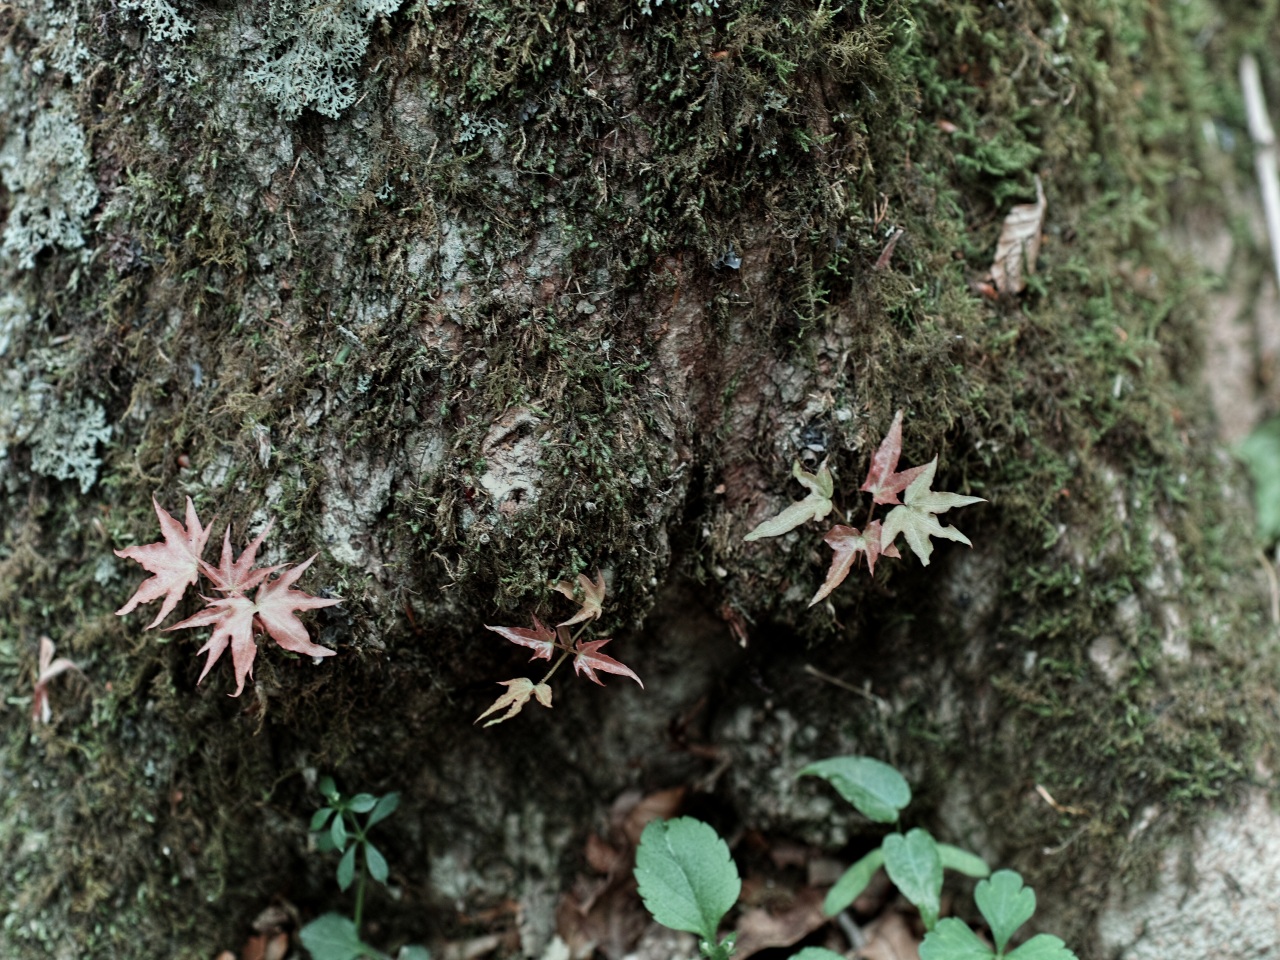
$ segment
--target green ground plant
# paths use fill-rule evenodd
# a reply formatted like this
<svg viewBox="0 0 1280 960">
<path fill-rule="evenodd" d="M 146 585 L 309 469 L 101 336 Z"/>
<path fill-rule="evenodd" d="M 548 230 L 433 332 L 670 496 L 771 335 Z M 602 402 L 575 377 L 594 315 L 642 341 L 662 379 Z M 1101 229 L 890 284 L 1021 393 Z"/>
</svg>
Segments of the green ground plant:
<svg viewBox="0 0 1280 960">
<path fill-rule="evenodd" d="M 319 781 L 319 788 L 327 803 L 313 814 L 310 825 L 318 850 L 342 852 L 336 871 L 337 883 L 344 892 L 355 885 L 355 904 L 352 918 L 333 912 L 325 913 L 302 928 L 299 936 L 314 960 L 358 960 L 363 957 L 379 960 L 389 960 L 388 955 L 362 941 L 360 935 L 367 878 L 385 884 L 388 877 L 388 864 L 383 854 L 368 838 L 368 831 L 394 813 L 399 804 L 399 793 L 393 792 L 378 797 L 364 792 L 346 798 L 339 792 L 332 778 L 326 776 Z M 398 960 L 428 960 L 429 952 L 421 946 L 406 946 L 399 951 Z"/>
<path fill-rule="evenodd" d="M 1060 938 L 1040 933 L 1012 951 L 1005 952 L 1010 938 L 1035 912 L 1035 894 L 1014 871 L 1002 870 L 988 878 L 989 869 L 982 859 L 957 847 L 937 842 L 927 831 L 917 828 L 887 835 L 881 845 L 855 862 L 840 878 L 825 898 L 824 911 L 832 917 L 849 907 L 882 866 L 901 894 L 917 907 L 927 932 L 920 949 L 921 960 L 984 960 L 1007 957 L 1016 960 L 1077 960 Z M 699 936 L 701 955 L 709 960 L 731 960 L 737 935 L 718 936 L 719 926 L 740 895 L 741 881 L 725 841 L 708 825 L 690 817 L 654 821 L 645 828 L 636 855 L 635 875 L 644 904 L 658 924 Z M 797 775 L 824 778 L 865 817 L 879 823 L 898 823 L 900 812 L 911 800 L 910 786 L 895 768 L 867 756 L 835 757 L 806 766 Z M 939 917 L 944 868 L 982 879 L 975 892 L 975 900 L 991 931 L 992 947 L 961 919 Z M 823 948 L 806 947 L 791 960 L 832 960 L 840 955 Z"/>
</svg>

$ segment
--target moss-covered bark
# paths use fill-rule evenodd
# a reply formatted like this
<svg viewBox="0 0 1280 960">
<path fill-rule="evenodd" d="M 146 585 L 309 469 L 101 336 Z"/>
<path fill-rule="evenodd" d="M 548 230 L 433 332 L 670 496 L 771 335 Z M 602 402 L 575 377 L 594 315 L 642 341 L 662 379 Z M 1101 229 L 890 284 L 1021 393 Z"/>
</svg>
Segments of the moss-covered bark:
<svg viewBox="0 0 1280 960">
<path fill-rule="evenodd" d="M 273 894 L 315 911 L 335 900 L 324 858 L 305 851 L 317 770 L 353 789 L 405 791 L 393 872 L 403 897 L 370 904 L 392 937 L 456 931 L 455 908 L 520 897 L 532 915 L 527 950 L 546 941 L 536 927 L 573 868 L 584 828 L 620 790 L 696 781 L 715 767 L 701 741 L 733 761 L 714 782 L 728 819 L 840 847 L 858 833 L 785 775 L 805 760 L 852 749 L 894 759 L 918 785 L 916 816 L 1026 873 L 1085 957 L 1107 878 L 1126 869 L 1137 884 L 1166 838 L 1251 776 L 1275 669 L 1235 470 L 1219 449 L 1198 379 L 1203 272 L 1165 239 L 1175 211 L 1216 196 L 1199 172 L 1244 125 L 1231 80 L 1239 51 L 1276 31 L 1272 14 L 1229 3 L 1147 4 L 1123 0 L 835 5 L 794 0 L 518 2 L 245 0 L 23 3 L 0 8 L 0 211 L 6 216 L 0 272 L 0 673 L 11 690 L 0 765 L 5 956 L 197 957 L 234 943 Z M 265 646 L 243 698 L 221 665 L 198 687 L 197 641 L 113 616 L 141 575 L 111 550 L 155 539 L 151 498 L 176 511 L 187 494 L 240 541 L 274 517 L 273 563 L 321 552 L 304 585 L 345 599 L 309 622 L 338 656 L 313 667 Z M 846 506 L 897 408 L 906 410 L 906 463 L 941 456 L 937 487 L 986 497 L 958 522 L 976 544 L 855 574 L 826 605 L 806 607 L 828 560 L 816 530 L 746 545 L 741 534 L 795 495 L 790 462 L 829 458 Z M 555 707 L 483 733 L 469 726 L 522 659 L 481 627 L 553 612 L 547 583 L 600 567 L 612 584 L 603 627 L 646 690 L 558 682 Z M 1038 174 L 1050 203 L 1039 269 L 1023 297 L 993 303 L 976 292 L 1009 205 L 1031 199 Z M 55 689 L 56 724 L 32 733 L 24 707 L 42 634 L 86 671 Z M 1037 783 L 1079 814 L 1026 800 Z M 804 670 L 806 664 L 864 690 L 861 698 Z"/>
</svg>

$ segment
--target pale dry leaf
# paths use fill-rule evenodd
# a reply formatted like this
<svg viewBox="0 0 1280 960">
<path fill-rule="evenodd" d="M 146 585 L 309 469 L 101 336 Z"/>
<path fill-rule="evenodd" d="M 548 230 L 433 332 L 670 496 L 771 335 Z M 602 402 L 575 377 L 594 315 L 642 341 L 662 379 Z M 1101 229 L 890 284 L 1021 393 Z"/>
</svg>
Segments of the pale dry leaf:
<svg viewBox="0 0 1280 960">
<path fill-rule="evenodd" d="M 858 950 L 857 957 L 861 960 L 919 960 L 919 946 L 921 942 L 915 935 L 907 918 L 895 911 L 890 911 L 869 924 L 865 929 L 868 939 L 867 943 Z"/>
<path fill-rule="evenodd" d="M 47 724 L 53 719 L 48 696 L 48 682 L 64 672 L 72 670 L 79 672 L 79 667 L 71 661 L 64 658 L 54 658 L 55 644 L 47 637 L 42 636 L 39 643 L 38 668 L 32 702 L 32 720 Z"/>
<path fill-rule="evenodd" d="M 477 722 L 505 708 L 507 712 L 485 724 L 486 728 L 516 716 L 532 696 L 542 705 L 549 708 L 552 706 L 552 690 L 545 682 L 536 684 L 527 678 L 517 678 L 512 680 L 498 682 L 508 688 L 507 692 L 501 696 L 483 713 L 474 721 Z"/>
<path fill-rule="evenodd" d="M 833 478 L 825 462 L 819 468 L 816 474 L 810 474 L 801 467 L 800 462 L 796 461 L 793 466 L 793 477 L 809 490 L 809 494 L 802 500 L 793 503 L 775 516 L 761 523 L 743 538 L 746 542 L 763 538 L 779 536 L 811 520 L 822 520 L 831 511 L 834 486 Z"/>
<path fill-rule="evenodd" d="M 954 527 L 941 525 L 936 516 L 950 509 L 984 501 L 980 498 L 930 490 L 938 464 L 936 456 L 905 490 L 905 504 L 894 508 L 884 520 L 881 532 L 881 552 L 885 554 L 900 532 L 905 535 L 908 545 L 925 566 L 929 564 L 932 548 L 930 537 L 941 537 L 973 546 L 968 538 Z"/>
<path fill-rule="evenodd" d="M 1039 252 L 1046 209 L 1046 201 L 1041 181 L 1038 175 L 1035 179 L 1036 203 L 1015 205 L 1004 220 L 989 276 L 999 293 L 1006 296 L 1019 293 L 1026 288 L 1026 276 L 1034 273 Z"/>
<path fill-rule="evenodd" d="M 603 575 L 598 569 L 595 583 L 585 574 L 579 574 L 577 580 L 583 591 L 585 599 L 580 602 L 580 609 L 574 616 L 558 625 L 564 627 L 594 619 L 600 619 L 606 587 Z M 554 585 L 554 589 L 571 600 L 576 600 L 573 585 L 564 580 Z"/>
</svg>

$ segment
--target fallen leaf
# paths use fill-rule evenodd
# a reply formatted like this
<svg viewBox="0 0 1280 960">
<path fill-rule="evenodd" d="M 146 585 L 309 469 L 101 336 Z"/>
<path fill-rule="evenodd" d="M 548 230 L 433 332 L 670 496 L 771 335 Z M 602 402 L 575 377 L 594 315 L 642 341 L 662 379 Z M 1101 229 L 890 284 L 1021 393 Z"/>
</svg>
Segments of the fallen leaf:
<svg viewBox="0 0 1280 960">
<path fill-rule="evenodd" d="M 989 276 L 1001 295 L 1008 296 L 1022 292 L 1026 286 L 1025 275 L 1034 274 L 1039 251 L 1046 208 L 1046 201 L 1041 181 L 1038 175 L 1035 180 L 1037 198 L 1035 203 L 1015 205 L 1004 220 Z"/>
<path fill-rule="evenodd" d="M 775 913 L 761 907 L 747 910 L 741 916 L 736 926 L 738 936 L 733 955 L 740 960 L 765 949 L 791 946 L 829 921 L 822 908 L 823 894 L 812 888 L 805 888 L 798 893 L 789 907 L 783 911 Z"/>
<path fill-rule="evenodd" d="M 921 940 L 916 937 L 906 917 L 899 913 L 891 911 L 871 922 L 864 930 L 868 938 L 867 943 L 859 949 L 857 956 L 863 960 L 919 960 L 918 950 Z"/>
</svg>

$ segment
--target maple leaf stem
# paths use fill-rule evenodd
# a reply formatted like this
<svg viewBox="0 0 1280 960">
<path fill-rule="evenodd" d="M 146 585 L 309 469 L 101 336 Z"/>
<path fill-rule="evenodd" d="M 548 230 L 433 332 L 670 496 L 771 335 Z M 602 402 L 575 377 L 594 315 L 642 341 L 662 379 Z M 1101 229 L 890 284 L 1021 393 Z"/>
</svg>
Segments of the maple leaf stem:
<svg viewBox="0 0 1280 960">
<path fill-rule="evenodd" d="M 570 649 L 563 649 L 561 655 L 544 676 L 539 683 L 545 684 L 565 661 L 566 661 L 572 652 Z"/>
</svg>

